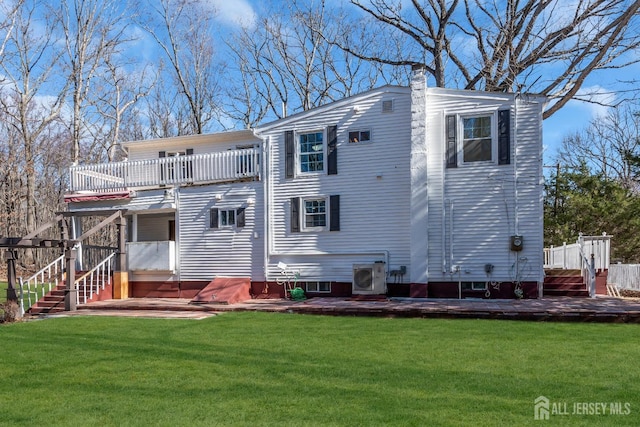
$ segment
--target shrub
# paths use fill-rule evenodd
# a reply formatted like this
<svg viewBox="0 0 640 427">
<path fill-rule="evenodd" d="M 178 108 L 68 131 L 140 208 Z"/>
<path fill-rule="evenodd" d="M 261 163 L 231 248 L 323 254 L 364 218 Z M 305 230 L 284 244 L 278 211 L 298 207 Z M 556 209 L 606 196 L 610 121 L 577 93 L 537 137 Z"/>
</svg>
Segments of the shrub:
<svg viewBox="0 0 640 427">
<path fill-rule="evenodd" d="M 11 323 L 17 321 L 20 317 L 20 309 L 18 305 L 15 301 L 8 301 L 1 305 L 2 313 L 2 321 L 6 323 Z"/>
</svg>

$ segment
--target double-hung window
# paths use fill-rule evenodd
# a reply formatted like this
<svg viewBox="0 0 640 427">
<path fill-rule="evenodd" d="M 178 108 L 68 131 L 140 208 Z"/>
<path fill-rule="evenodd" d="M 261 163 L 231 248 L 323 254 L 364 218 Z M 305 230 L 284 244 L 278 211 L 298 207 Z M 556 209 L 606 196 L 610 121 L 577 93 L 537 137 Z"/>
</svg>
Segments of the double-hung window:
<svg viewBox="0 0 640 427">
<path fill-rule="evenodd" d="M 454 168 L 460 165 L 467 165 L 489 163 L 502 165 L 510 164 L 511 146 L 510 111 L 506 109 L 483 113 L 456 115 L 446 115 L 446 164 L 448 168 Z"/>
<path fill-rule="evenodd" d="M 311 196 L 309 197 L 295 197 L 290 200 L 291 215 L 290 219 L 292 232 L 311 231 L 315 232 L 322 231 L 340 231 L 340 195 L 332 195 L 328 197 Z"/>
<path fill-rule="evenodd" d="M 324 171 L 325 157 L 324 134 L 323 132 L 314 132 L 310 133 L 303 133 L 298 135 L 298 147 L 300 171 L 302 173 L 315 172 L 320 172 Z"/>
<path fill-rule="evenodd" d="M 488 161 L 493 161 L 493 115 L 481 115 L 483 116 L 463 117 L 462 119 L 463 135 L 462 142 L 463 162 L 466 163 Z"/>
<path fill-rule="evenodd" d="M 304 199 L 303 202 L 304 207 L 303 212 L 304 220 L 303 224 L 305 229 L 314 229 L 325 228 L 327 224 L 327 212 L 326 199 Z"/>
</svg>

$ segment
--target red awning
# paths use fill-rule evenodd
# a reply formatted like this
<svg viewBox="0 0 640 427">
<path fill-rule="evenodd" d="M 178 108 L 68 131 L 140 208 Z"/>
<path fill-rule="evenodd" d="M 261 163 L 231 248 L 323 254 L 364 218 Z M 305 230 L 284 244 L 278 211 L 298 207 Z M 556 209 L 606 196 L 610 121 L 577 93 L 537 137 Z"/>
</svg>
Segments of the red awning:
<svg viewBox="0 0 640 427">
<path fill-rule="evenodd" d="M 85 194 L 69 194 L 64 196 L 64 203 L 79 202 L 97 201 L 106 200 L 111 200 L 130 199 L 132 194 L 128 191 L 124 192 L 97 193 Z"/>
</svg>

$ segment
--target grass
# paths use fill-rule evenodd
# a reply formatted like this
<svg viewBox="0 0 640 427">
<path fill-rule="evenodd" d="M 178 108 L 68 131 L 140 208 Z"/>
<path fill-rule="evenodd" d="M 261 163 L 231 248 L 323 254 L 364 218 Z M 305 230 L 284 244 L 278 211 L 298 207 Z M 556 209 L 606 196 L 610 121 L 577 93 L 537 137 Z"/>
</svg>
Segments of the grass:
<svg viewBox="0 0 640 427">
<path fill-rule="evenodd" d="M 637 325 L 601 324 L 536 323 L 482 320 L 395 319 L 315 316 L 257 313 L 229 313 L 201 321 L 88 317 L 69 317 L 0 326 L 2 381 L 0 387 L 0 421 L 1 425 L 97 425 L 106 426 L 169 425 L 418 425 L 445 426 L 542 425 L 533 418 L 533 400 L 542 394 L 554 402 L 566 402 L 570 412 L 575 402 L 630 402 L 630 415 L 552 415 L 549 425 L 640 425 L 640 375 L 636 365 L 640 357 Z"/>
<path fill-rule="evenodd" d="M 9 283 L 0 281 L 0 304 L 4 303 L 6 300 L 7 293 L 6 292 L 8 285 L 8 284 Z"/>
</svg>

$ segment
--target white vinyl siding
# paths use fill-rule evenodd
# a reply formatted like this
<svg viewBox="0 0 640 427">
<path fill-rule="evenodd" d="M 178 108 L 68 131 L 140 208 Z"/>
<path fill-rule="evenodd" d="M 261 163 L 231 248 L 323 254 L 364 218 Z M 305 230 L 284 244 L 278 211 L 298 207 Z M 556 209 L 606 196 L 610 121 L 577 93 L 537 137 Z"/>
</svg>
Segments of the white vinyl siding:
<svg viewBox="0 0 640 427">
<path fill-rule="evenodd" d="M 234 277 L 249 277 L 254 281 L 264 281 L 263 265 L 264 261 L 263 218 L 262 211 L 264 204 L 262 196 L 262 182 L 248 182 L 222 185 L 216 185 L 182 188 L 180 192 L 179 228 L 181 269 L 180 274 L 181 280 L 212 280 L 215 276 Z M 231 213 L 236 223 L 238 207 L 244 207 L 245 227 L 228 226 L 216 229 L 210 228 L 210 209 L 218 209 L 220 219 L 223 212 Z"/>
<path fill-rule="evenodd" d="M 494 94 L 490 96 L 468 92 L 433 88 L 428 91 L 427 118 L 429 206 L 428 257 L 429 281 L 456 281 L 459 273 L 453 271 L 457 266 L 464 281 L 539 281 L 542 274 L 542 178 L 541 174 L 542 150 L 540 130 L 540 103 L 519 101 L 516 115 L 512 94 Z M 461 117 L 493 115 L 500 109 L 511 109 L 511 164 L 499 165 L 497 161 L 472 163 L 467 167 L 445 168 L 445 117 L 452 114 Z M 510 251 L 510 235 L 521 234 L 525 239 L 523 252 Z M 489 278 L 484 270 L 485 264 L 493 264 L 495 268 Z"/>
<path fill-rule="evenodd" d="M 280 122 L 261 135 L 269 138 L 270 173 L 268 190 L 271 194 L 267 223 L 271 237 L 269 274 L 272 279 L 278 275 L 277 263 L 282 261 L 301 273 L 300 281 L 329 281 L 352 282 L 353 265 L 388 260 L 387 270 L 409 265 L 410 257 L 409 227 L 410 177 L 409 163 L 411 126 L 410 116 L 410 93 L 408 88 L 392 88 L 371 92 L 333 105 L 329 108 L 320 108 Z M 285 131 L 294 130 L 297 135 L 329 127 L 337 126 L 338 175 L 300 174 L 294 179 L 285 179 L 285 158 L 284 145 Z M 300 197 L 300 211 L 303 211 L 303 200 L 323 198 L 327 201 L 327 230 L 329 226 L 329 195 L 340 195 L 340 232 L 291 232 L 291 197 Z M 375 125 L 375 144 L 349 144 L 349 131 L 373 129 Z M 394 99 L 394 114 L 382 114 L 382 99 Z M 301 217 L 301 231 L 305 227 Z M 375 208 L 383 205 L 383 211 Z"/>
</svg>

